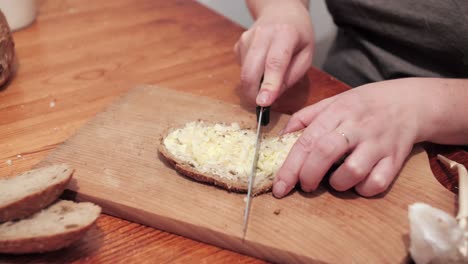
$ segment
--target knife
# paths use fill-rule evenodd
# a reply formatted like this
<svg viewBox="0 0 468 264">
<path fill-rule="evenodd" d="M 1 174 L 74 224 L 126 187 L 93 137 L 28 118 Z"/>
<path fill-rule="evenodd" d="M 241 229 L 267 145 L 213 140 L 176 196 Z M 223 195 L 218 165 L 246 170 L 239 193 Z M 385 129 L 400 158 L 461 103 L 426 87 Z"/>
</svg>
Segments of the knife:
<svg viewBox="0 0 468 264">
<path fill-rule="evenodd" d="M 256 140 L 253 160 L 251 170 L 248 181 L 248 186 L 247 199 L 244 213 L 243 232 L 243 237 L 244 239 L 247 231 L 248 223 L 250 212 L 250 208 L 252 196 L 252 190 L 255 177 L 259 154 L 261 134 L 261 130 L 262 126 L 268 125 L 269 121 L 270 111 L 270 107 L 265 107 L 257 106 L 256 109 L 257 121 Z M 263 81 L 263 76 L 262 79 Z"/>
</svg>

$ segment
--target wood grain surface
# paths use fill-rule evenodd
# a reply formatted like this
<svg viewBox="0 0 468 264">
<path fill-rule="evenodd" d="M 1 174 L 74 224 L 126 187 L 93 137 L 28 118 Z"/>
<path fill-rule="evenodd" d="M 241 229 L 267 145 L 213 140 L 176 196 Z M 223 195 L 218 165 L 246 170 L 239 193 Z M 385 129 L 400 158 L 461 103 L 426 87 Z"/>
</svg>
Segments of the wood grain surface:
<svg viewBox="0 0 468 264">
<path fill-rule="evenodd" d="M 454 193 L 458 193 L 458 176 L 456 170 L 451 170 L 441 163 L 437 158 L 437 154 L 441 154 L 452 160 L 464 165 L 468 169 L 468 147 L 464 146 L 450 146 L 427 143 L 422 145 L 427 152 L 430 160 L 430 164 L 432 171 L 439 182 L 448 189 Z"/>
<path fill-rule="evenodd" d="M 7 86 L 0 88 L 0 177 L 7 177 L 29 169 L 36 164 L 60 144 L 75 133 L 77 129 L 121 94 L 138 84 L 156 84 L 234 103 L 241 102 L 236 91 L 239 84 L 239 68 L 232 52 L 232 47 L 243 30 L 233 23 L 193 1 L 185 0 L 168 1 L 160 0 L 38 0 L 39 10 L 37 21 L 30 27 L 14 33 L 17 56 L 17 71 L 11 82 Z M 194 262 L 199 263 L 262 263 L 252 258 L 109 216 L 103 215 L 94 229 L 81 241 L 72 248 L 49 254 L 20 256 L 0 256 L 0 263 L 54 263 L 77 262 L 180 263 Z M 306 105 L 346 90 L 348 87 L 324 73 L 312 68 L 292 93 L 277 105 L 277 110 L 290 113 Z"/>
<path fill-rule="evenodd" d="M 248 232 L 244 240 L 242 236 L 242 224 L 245 194 L 235 194 L 181 177 L 162 159 L 157 158 L 161 136 L 171 127 L 180 127 L 186 123 L 200 119 L 215 123 L 226 121 L 242 123 L 249 127 L 255 127 L 255 113 L 238 105 L 153 86 L 143 86 L 133 89 L 89 122 L 72 137 L 52 152 L 39 166 L 61 163 L 67 163 L 76 169 L 69 189 L 77 193 L 75 200 L 94 202 L 102 206 L 106 213 L 246 254 L 270 261 L 282 263 L 308 263 L 312 262 L 337 263 L 352 260 L 357 263 L 399 263 L 407 258 L 408 234 L 407 207 L 416 201 L 428 203 L 447 212 L 454 212 L 454 195 L 438 183 L 431 173 L 427 156 L 421 149 L 417 148 L 388 192 L 374 199 L 367 199 L 350 192 L 340 194 L 324 187 L 311 194 L 296 192 L 283 199 L 274 199 L 270 193 L 256 197 L 253 201 Z M 265 132 L 275 134 L 286 125 L 288 115 L 272 115 L 271 121 Z M 205 109 L 201 113 L 196 109 Z"/>
<path fill-rule="evenodd" d="M 14 33 L 18 63 L 16 73 L 10 84 L 0 90 L 0 177 L 8 177 L 31 168 L 41 160 L 52 150 L 76 132 L 83 124 L 124 92 L 138 84 L 157 84 L 235 103 L 240 102 L 236 89 L 239 85 L 240 70 L 231 48 L 242 32 L 242 28 L 193 1 L 185 0 L 170 1 L 158 0 L 38 0 L 39 8 L 37 21 L 30 27 Z M 50 254 L 18 256 L 0 256 L 0 263 L 75 263 L 80 262 L 187 263 L 263 263 L 255 259 L 106 215 L 101 215 L 97 226 L 85 238 L 72 248 Z M 290 113 L 306 104 L 315 102 L 348 89 L 344 84 L 315 69 L 310 69 L 307 76 L 297 86 L 297 96 L 281 102 L 277 109 Z"/>
</svg>

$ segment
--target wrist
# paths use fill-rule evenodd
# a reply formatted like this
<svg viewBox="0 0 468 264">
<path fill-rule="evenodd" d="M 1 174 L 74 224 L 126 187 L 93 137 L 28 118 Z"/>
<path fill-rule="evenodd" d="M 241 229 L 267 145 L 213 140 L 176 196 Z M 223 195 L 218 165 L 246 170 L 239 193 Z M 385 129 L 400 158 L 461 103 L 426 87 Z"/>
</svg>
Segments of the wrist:
<svg viewBox="0 0 468 264">
<path fill-rule="evenodd" d="M 415 109 L 416 113 L 416 117 L 414 121 L 417 123 L 417 131 L 415 141 L 415 143 L 430 141 L 434 136 L 441 118 L 440 105 L 438 101 L 439 96 L 436 96 L 439 92 L 438 84 L 431 78 L 407 78 L 408 82 L 405 89 L 412 89 L 416 90 L 415 95 L 410 102 L 409 107 Z"/>
<path fill-rule="evenodd" d="M 308 14 L 308 1 L 300 0 L 248 0 L 247 2 L 250 12 L 255 19 L 270 13 L 278 15 L 278 14 L 291 13 L 298 13 L 300 14 L 304 12 Z"/>
<path fill-rule="evenodd" d="M 413 78 L 415 87 L 416 85 L 420 91 L 420 95 L 415 104 L 420 104 L 421 116 L 420 127 L 417 139 L 417 142 L 426 141 L 442 144 L 468 144 L 468 124 L 466 114 L 468 108 L 466 102 L 468 99 L 467 93 L 468 85 L 468 80 L 454 79 L 430 78 Z"/>
</svg>

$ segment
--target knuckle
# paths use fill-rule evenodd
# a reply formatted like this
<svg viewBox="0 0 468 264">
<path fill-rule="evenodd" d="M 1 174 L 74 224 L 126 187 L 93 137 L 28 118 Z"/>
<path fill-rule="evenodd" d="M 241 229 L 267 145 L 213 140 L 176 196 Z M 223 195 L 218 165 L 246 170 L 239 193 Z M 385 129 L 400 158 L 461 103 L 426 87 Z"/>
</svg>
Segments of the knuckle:
<svg viewBox="0 0 468 264">
<path fill-rule="evenodd" d="M 326 133 L 328 130 L 329 132 L 331 128 L 328 122 L 327 123 L 327 118 L 324 114 L 323 116 L 318 117 L 315 122 L 316 124 L 316 130 L 321 131 L 319 132 Z"/>
<path fill-rule="evenodd" d="M 282 59 L 272 56 L 274 57 L 269 57 L 266 62 L 266 68 L 270 70 L 277 71 L 279 71 L 283 69 L 285 65 L 285 63 Z"/>
<path fill-rule="evenodd" d="M 327 158 L 331 156 L 332 156 L 335 150 L 335 146 L 331 143 L 329 141 L 323 140 L 317 140 L 315 145 L 314 152 L 316 152 L 319 156 L 320 154 L 323 158 Z"/>
<path fill-rule="evenodd" d="M 239 37 L 241 43 L 246 44 L 248 42 L 249 36 L 250 35 L 249 31 L 246 31 L 242 33 L 240 37 L 240 39 Z"/>
<path fill-rule="evenodd" d="M 385 180 L 383 179 L 374 179 L 376 180 L 372 180 L 371 183 L 373 187 L 373 189 L 375 193 L 376 194 L 384 192 L 387 188 L 387 184 Z"/>
<path fill-rule="evenodd" d="M 311 152 L 314 141 L 313 137 L 305 133 L 303 135 L 299 137 L 297 141 L 297 145 L 305 152 L 307 153 Z"/>
<path fill-rule="evenodd" d="M 385 180 L 384 179 L 380 179 L 380 177 L 374 177 L 371 179 L 369 179 L 368 188 L 363 189 L 358 191 L 361 195 L 367 197 L 371 197 L 381 193 L 385 192 L 387 188 L 387 184 Z"/>
<path fill-rule="evenodd" d="M 298 33 L 297 28 L 292 25 L 288 23 L 279 23 L 275 25 L 275 29 L 278 31 L 292 33 Z"/>
<path fill-rule="evenodd" d="M 329 106 L 329 110 L 332 112 L 337 113 L 347 113 L 351 110 L 349 109 L 355 109 L 351 106 L 347 104 L 349 103 L 343 102 L 343 100 L 338 100 L 337 103 L 332 104 Z"/>
<path fill-rule="evenodd" d="M 257 27 L 256 25 L 255 31 L 255 35 L 263 36 L 263 35 L 267 34 L 269 30 L 268 27 L 269 26 L 259 25 Z"/>
<path fill-rule="evenodd" d="M 233 47 L 233 51 L 238 57 L 240 54 L 239 49 L 240 45 L 239 41 L 238 43 L 237 41 Z"/>
<path fill-rule="evenodd" d="M 260 25 L 256 27 L 254 32 L 253 33 L 253 37 L 251 38 L 259 40 L 261 39 L 266 40 L 271 40 L 273 37 L 275 32 L 274 27 L 273 27 L 270 25 Z"/>
<path fill-rule="evenodd" d="M 265 82 L 262 82 L 261 86 L 262 90 L 264 88 L 271 91 L 274 90 L 276 90 L 279 85 L 278 85 L 275 83 L 267 81 L 263 81 Z"/>
<path fill-rule="evenodd" d="M 253 83 L 253 77 L 249 74 L 245 72 L 242 72 L 241 76 L 240 77 L 240 78 L 242 85 L 243 88 L 247 88 L 251 86 Z"/>
<path fill-rule="evenodd" d="M 293 49 L 289 48 L 285 48 L 282 52 L 284 56 L 288 57 L 292 57 L 293 51 Z"/>
<path fill-rule="evenodd" d="M 295 113 L 291 116 L 291 121 L 297 123 L 301 123 L 304 127 L 307 126 L 307 123 L 303 116 L 299 114 L 297 112 Z"/>
<path fill-rule="evenodd" d="M 367 174 L 363 168 L 363 167 L 356 163 L 351 161 L 352 162 L 346 162 L 344 165 L 348 174 L 347 177 L 350 177 L 355 180 L 359 181 L 363 179 Z"/>
<path fill-rule="evenodd" d="M 296 40 L 300 37 L 300 33 L 298 29 L 294 26 L 290 24 L 283 23 L 281 24 L 277 24 L 275 28 L 275 33 L 279 35 L 281 35 L 282 38 L 286 38 Z"/>
</svg>

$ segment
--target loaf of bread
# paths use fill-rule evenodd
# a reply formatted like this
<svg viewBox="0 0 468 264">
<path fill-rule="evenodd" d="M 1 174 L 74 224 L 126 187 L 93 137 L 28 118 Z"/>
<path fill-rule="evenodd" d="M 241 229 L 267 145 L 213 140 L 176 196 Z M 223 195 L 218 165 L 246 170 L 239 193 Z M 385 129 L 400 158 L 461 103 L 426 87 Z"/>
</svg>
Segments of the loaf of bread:
<svg viewBox="0 0 468 264">
<path fill-rule="evenodd" d="M 8 81 L 12 74 L 13 70 L 14 58 L 15 54 L 14 47 L 14 43 L 9 26 L 5 17 L 0 9 L 0 87 Z"/>
<path fill-rule="evenodd" d="M 180 128 L 171 128 L 167 134 L 163 136 L 160 144 L 159 151 L 176 170 L 186 176 L 201 182 L 212 184 L 231 191 L 244 192 L 248 191 L 248 178 L 252 168 L 256 135 L 254 130 L 242 128 L 239 124 L 215 124 L 202 121 L 191 122 Z M 299 133 L 292 133 L 277 137 L 263 136 L 259 156 L 252 193 L 256 195 L 270 190 L 276 173 L 283 163 L 293 145 L 299 136 Z"/>
<path fill-rule="evenodd" d="M 62 200 L 25 219 L 14 221 L 4 223 L 0 225 L 0 253 L 16 254 L 46 252 L 63 248 L 68 246 L 72 243 L 81 238 L 97 219 L 101 212 L 101 208 L 91 203 L 78 203 Z"/>
<path fill-rule="evenodd" d="M 63 192 L 71 178 L 74 170 L 66 164 L 59 164 L 33 170 L 23 173 L 11 178 L 4 179 L 0 179 L 0 222 L 22 218 L 30 215 L 49 205 L 57 199 Z"/>
</svg>

